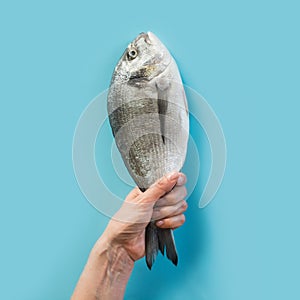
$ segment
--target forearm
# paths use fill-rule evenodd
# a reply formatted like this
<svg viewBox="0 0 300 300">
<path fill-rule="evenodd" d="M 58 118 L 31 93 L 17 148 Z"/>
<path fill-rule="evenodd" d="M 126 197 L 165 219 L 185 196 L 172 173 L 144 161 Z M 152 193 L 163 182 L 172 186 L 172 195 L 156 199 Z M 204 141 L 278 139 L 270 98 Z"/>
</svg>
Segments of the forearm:
<svg viewBox="0 0 300 300">
<path fill-rule="evenodd" d="M 125 288 L 133 268 L 134 263 L 133 261 L 123 247 L 112 246 L 108 241 L 104 235 L 97 242 L 90 255 L 87 263 L 82 273 L 71 300 L 88 300 L 103 299 L 116 300 L 124 298 Z"/>
</svg>

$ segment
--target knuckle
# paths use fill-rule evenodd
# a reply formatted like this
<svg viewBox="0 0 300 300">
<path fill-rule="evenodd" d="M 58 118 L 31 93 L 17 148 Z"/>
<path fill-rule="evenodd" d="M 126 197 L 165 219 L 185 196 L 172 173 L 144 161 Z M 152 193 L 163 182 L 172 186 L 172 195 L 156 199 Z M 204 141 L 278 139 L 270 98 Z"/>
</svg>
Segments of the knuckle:
<svg viewBox="0 0 300 300">
<path fill-rule="evenodd" d="M 180 217 L 180 223 L 181 225 L 185 223 L 185 215 L 182 214 Z"/>
<path fill-rule="evenodd" d="M 187 195 L 187 189 L 184 185 L 183 188 L 183 193 L 182 191 L 183 195 L 183 197 L 184 199 Z"/>
<path fill-rule="evenodd" d="M 156 186 L 161 189 L 165 189 L 166 181 L 164 177 L 162 179 L 158 180 Z"/>
<path fill-rule="evenodd" d="M 182 208 L 185 210 L 183 211 L 187 210 L 188 206 L 187 202 L 184 200 L 183 201 Z"/>
</svg>

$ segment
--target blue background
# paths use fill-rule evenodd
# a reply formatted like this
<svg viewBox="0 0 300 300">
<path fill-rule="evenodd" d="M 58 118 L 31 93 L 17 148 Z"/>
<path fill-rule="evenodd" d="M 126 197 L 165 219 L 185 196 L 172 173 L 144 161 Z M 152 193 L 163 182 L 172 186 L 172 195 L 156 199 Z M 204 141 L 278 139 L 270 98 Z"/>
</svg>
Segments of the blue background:
<svg viewBox="0 0 300 300">
<path fill-rule="evenodd" d="M 81 112 L 95 96 L 108 87 L 113 68 L 129 41 L 142 31 L 151 30 L 163 40 L 177 60 L 184 82 L 202 94 L 214 109 L 222 124 L 226 138 L 228 151 L 227 169 L 222 186 L 213 202 L 203 210 L 198 209 L 199 190 L 190 197 L 186 225 L 175 232 L 181 260 L 177 268 L 160 258 L 151 273 L 147 270 L 143 260 L 137 263 L 126 292 L 126 299 L 184 299 L 231 300 L 300 299 L 299 282 L 300 273 L 299 210 L 299 134 L 297 130 L 299 114 L 299 47 L 299 8 L 296 1 L 181 1 L 103 1 L 0 1 L 0 127 L 1 137 L 0 174 L 1 178 L 0 241 L 0 299 L 69 299 L 91 248 L 107 224 L 108 219 L 93 208 L 80 192 L 73 172 L 71 152 L 74 129 Z"/>
</svg>

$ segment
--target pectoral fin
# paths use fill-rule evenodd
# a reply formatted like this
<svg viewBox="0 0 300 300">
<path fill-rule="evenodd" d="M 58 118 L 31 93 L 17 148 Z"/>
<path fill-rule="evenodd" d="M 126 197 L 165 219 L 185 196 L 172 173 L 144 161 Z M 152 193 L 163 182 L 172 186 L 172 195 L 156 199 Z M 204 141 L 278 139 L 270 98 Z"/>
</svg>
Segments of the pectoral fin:
<svg viewBox="0 0 300 300">
<path fill-rule="evenodd" d="M 161 79 L 156 83 L 158 100 L 157 99 L 158 106 L 158 110 L 160 123 L 160 127 L 161 135 L 163 143 L 165 143 L 165 122 L 166 114 L 168 106 L 168 100 L 167 102 L 168 96 L 168 91 L 170 84 L 166 79 Z"/>
</svg>

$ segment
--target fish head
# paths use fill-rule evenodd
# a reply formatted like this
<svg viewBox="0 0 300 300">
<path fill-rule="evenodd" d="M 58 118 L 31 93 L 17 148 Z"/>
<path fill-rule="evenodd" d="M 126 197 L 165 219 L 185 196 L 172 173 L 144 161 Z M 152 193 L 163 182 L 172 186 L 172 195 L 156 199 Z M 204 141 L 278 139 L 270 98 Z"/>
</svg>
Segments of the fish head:
<svg viewBox="0 0 300 300">
<path fill-rule="evenodd" d="M 163 72 L 171 62 L 171 56 L 168 50 L 158 38 L 151 32 L 140 33 L 127 47 L 115 69 L 115 80 L 117 80 L 131 84 L 140 84 L 151 80 Z"/>
</svg>

